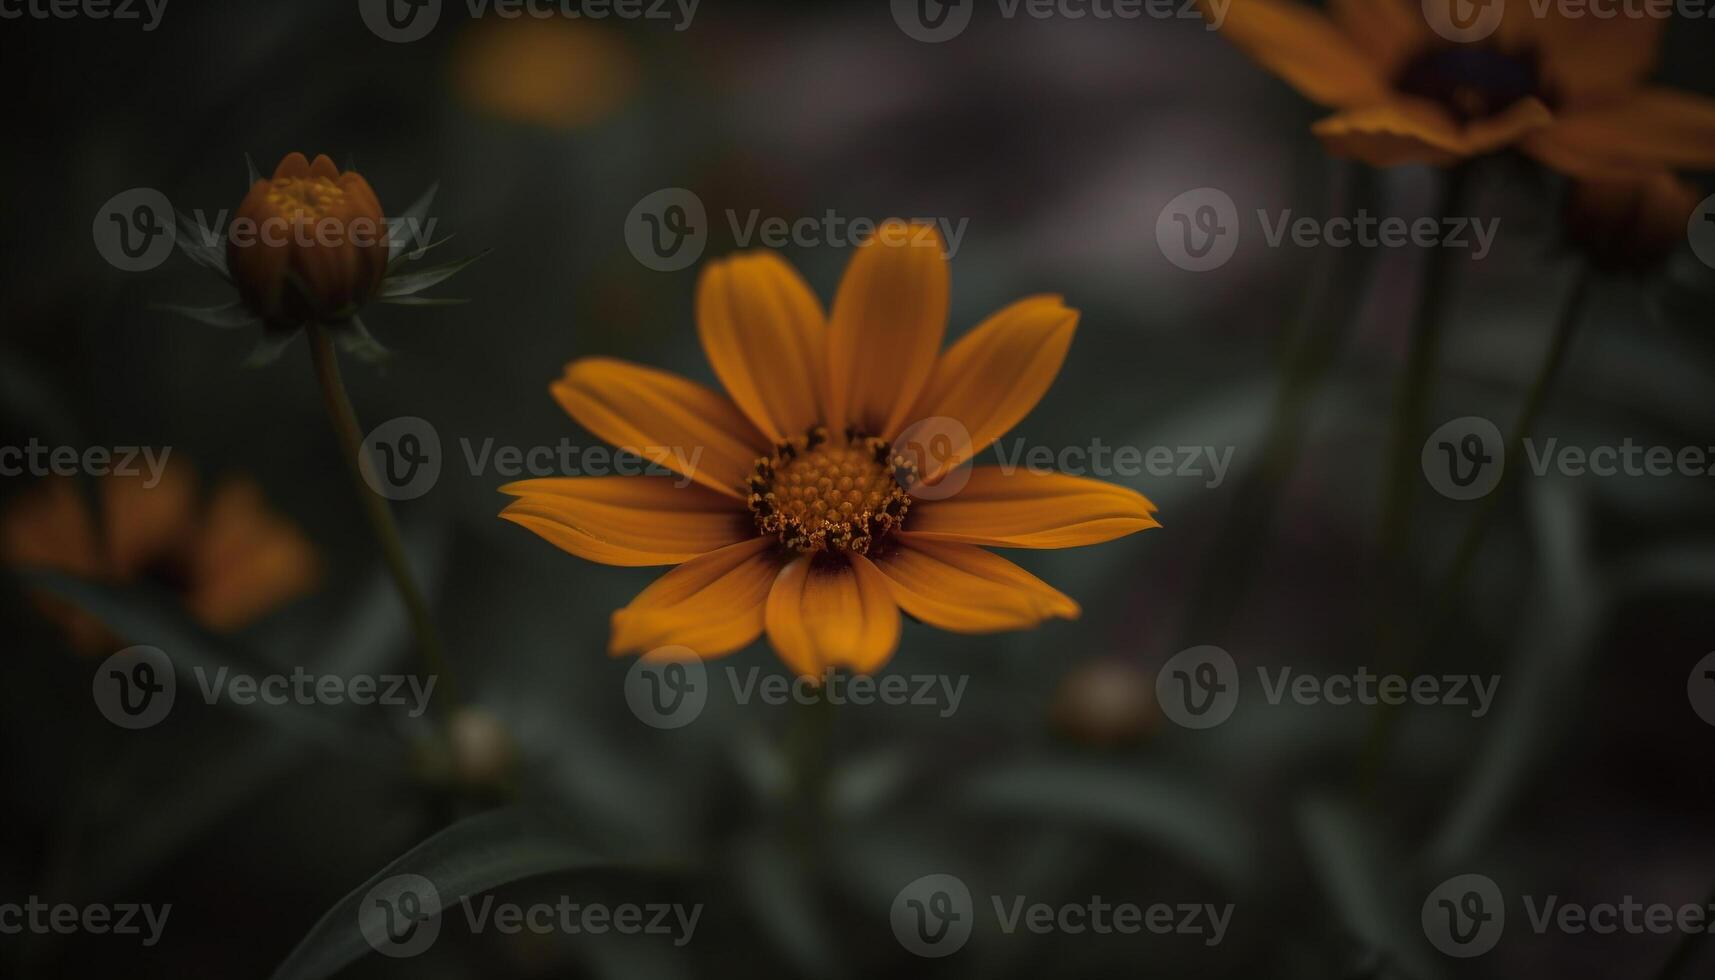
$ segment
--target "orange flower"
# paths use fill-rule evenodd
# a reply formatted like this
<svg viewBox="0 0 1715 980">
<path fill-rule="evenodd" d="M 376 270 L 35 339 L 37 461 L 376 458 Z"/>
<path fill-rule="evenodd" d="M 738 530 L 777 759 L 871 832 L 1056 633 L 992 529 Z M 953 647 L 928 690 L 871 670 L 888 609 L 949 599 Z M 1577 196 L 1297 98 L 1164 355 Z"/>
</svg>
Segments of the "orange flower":
<svg viewBox="0 0 1715 980">
<path fill-rule="evenodd" d="M 216 487 L 206 509 L 197 508 L 195 480 L 188 466 L 169 462 L 153 487 L 144 476 L 105 476 L 96 481 L 103 522 L 98 526 L 74 478 L 52 477 L 14 501 L 0 521 L 0 554 L 7 565 L 49 568 L 112 584 L 147 584 L 178 596 L 195 619 L 216 632 L 236 630 L 311 589 L 318 576 L 315 552 L 300 532 L 268 508 L 258 487 L 249 480 L 231 479 Z M 75 649 L 87 653 L 109 650 L 120 641 L 95 619 L 52 597 L 38 600 L 44 612 L 64 627 Z"/>
<path fill-rule="evenodd" d="M 545 20 L 482 20 L 474 22 L 461 37 L 453 63 L 453 85 L 460 99 L 475 110 L 500 118 L 557 129 L 571 130 L 593 125 L 610 117 L 630 99 L 636 87 L 638 72 L 637 60 L 622 35 L 589 22 L 557 19 Z"/>
<path fill-rule="evenodd" d="M 390 246 L 380 203 L 365 179 L 355 171 L 340 172 L 325 154 L 310 162 L 302 153 L 291 153 L 281 160 L 271 179 L 257 180 L 236 211 L 227 242 L 227 267 L 246 307 L 269 325 L 294 325 L 308 321 L 331 321 L 347 318 L 377 289 L 387 271 Z"/>
<path fill-rule="evenodd" d="M 678 565 L 613 615 L 610 652 L 616 654 L 680 644 L 707 658 L 742 649 L 765 631 L 781 659 L 798 674 L 816 678 L 837 667 L 868 673 L 886 663 L 897 645 L 901 609 L 929 625 L 967 634 L 1019 629 L 1080 614 L 1076 602 L 984 547 L 1057 548 L 1098 543 L 1157 526 L 1150 501 L 1131 490 L 1089 479 L 991 467 L 958 468 L 1021 420 L 1046 391 L 1064 361 L 1078 316 L 1055 296 L 1035 296 L 1000 310 L 942 353 L 949 299 L 949 275 L 940 240 L 932 227 L 885 223 L 855 252 L 828 316 L 800 276 L 774 253 L 744 253 L 708 266 L 698 282 L 697 315 L 701 343 L 727 395 L 666 372 L 601 357 L 574 361 L 550 391 L 571 416 L 594 434 L 683 475 L 532 479 L 501 488 L 518 498 L 501 514 L 576 556 L 612 565 Z M 931 465 L 915 460 L 900 437 L 914 420 L 951 419 L 969 433 Z"/>
<path fill-rule="evenodd" d="M 1339 110 L 1313 127 L 1332 153 L 1378 166 L 1417 163 L 1447 165 L 1514 146 L 1559 171 L 1578 175 L 1624 168 L 1698 168 L 1715 166 L 1715 100 L 1644 84 L 1654 66 L 1664 21 L 1654 17 L 1569 18 L 1552 5 L 1538 18 L 1532 3 L 1508 2 L 1489 36 L 1462 44 L 1438 36 L 1418 0 L 1330 0 L 1327 14 L 1292 0 L 1233 0 L 1220 32 L 1315 103 Z M 1467 0 L 1435 0 L 1445 5 Z"/>
</svg>

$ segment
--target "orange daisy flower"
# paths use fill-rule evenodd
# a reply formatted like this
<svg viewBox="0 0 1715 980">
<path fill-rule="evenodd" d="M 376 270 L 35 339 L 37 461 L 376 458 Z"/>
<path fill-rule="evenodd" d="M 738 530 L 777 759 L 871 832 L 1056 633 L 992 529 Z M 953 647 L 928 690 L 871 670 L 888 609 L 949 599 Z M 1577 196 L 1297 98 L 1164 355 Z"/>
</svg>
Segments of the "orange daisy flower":
<svg viewBox="0 0 1715 980">
<path fill-rule="evenodd" d="M 1381 167 L 1412 163 L 1443 165 L 1509 148 L 1519 149 L 1555 169 L 1577 175 L 1637 167 L 1691 169 L 1715 166 L 1715 100 L 1645 84 L 1655 65 L 1665 20 L 1651 17 L 1568 18 L 1551 6 L 1541 18 L 1522 0 L 1505 4 L 1490 34 L 1464 43 L 1447 40 L 1433 29 L 1419 0 L 1330 0 L 1327 14 L 1293 0 L 1234 0 L 1219 30 L 1248 54 L 1314 102 L 1339 110 L 1313 127 L 1331 153 Z M 1436 0 L 1449 8 L 1448 23 L 1458 24 L 1450 6 L 1467 0 Z"/>
<path fill-rule="evenodd" d="M 169 462 L 153 487 L 142 475 L 100 477 L 95 482 L 103 520 L 99 526 L 74 478 L 51 477 L 14 501 L 0 521 L 0 555 L 8 566 L 48 568 L 111 584 L 148 584 L 178 596 L 195 619 L 214 632 L 237 630 L 312 589 L 319 576 L 315 551 L 298 529 L 271 511 L 254 481 L 233 478 L 216 486 L 205 508 L 198 505 L 195 477 L 187 465 Z M 85 654 L 108 651 L 123 641 L 93 617 L 54 597 L 40 596 L 37 601 L 44 613 L 63 626 L 74 649 Z"/>
<path fill-rule="evenodd" d="M 890 221 L 856 250 L 827 316 L 813 292 L 786 262 L 769 252 L 742 253 L 704 268 L 697 292 L 698 333 L 725 395 L 673 374 L 608 358 L 585 358 L 569 364 L 550 392 L 591 433 L 682 475 L 531 479 L 501 488 L 517 498 L 501 515 L 579 557 L 614 565 L 678 565 L 612 616 L 611 654 L 682 645 L 707 658 L 744 648 L 765 631 L 782 661 L 801 676 L 820 677 L 835 667 L 870 673 L 888 661 L 898 642 L 901 609 L 927 624 L 965 634 L 1020 629 L 1081 612 L 1073 600 L 985 547 L 1058 548 L 1100 543 L 1158 525 L 1151 502 L 1132 490 L 1089 479 L 994 467 L 961 467 L 1021 420 L 1044 394 L 1063 363 L 1079 315 L 1054 296 L 1034 296 L 1000 310 L 942 353 L 949 301 L 949 274 L 940 238 L 930 226 Z M 920 420 L 936 420 L 940 436 L 963 429 L 932 462 L 897 439 Z"/>
</svg>

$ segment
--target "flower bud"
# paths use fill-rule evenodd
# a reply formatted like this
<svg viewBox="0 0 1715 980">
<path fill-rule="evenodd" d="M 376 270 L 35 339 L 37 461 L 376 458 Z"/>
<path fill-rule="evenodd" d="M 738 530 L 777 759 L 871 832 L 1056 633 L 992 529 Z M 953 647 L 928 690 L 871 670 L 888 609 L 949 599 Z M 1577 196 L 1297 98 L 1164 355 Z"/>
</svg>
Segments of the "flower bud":
<svg viewBox="0 0 1715 980">
<path fill-rule="evenodd" d="M 311 321 L 330 322 L 348 318 L 376 289 L 386 273 L 390 249 L 385 220 L 379 201 L 365 179 L 355 171 L 340 172 L 325 154 L 310 163 L 302 153 L 291 153 L 281 161 L 271 178 L 257 181 L 237 209 L 228 236 L 227 266 L 246 306 L 271 326 L 289 326 Z"/>
<path fill-rule="evenodd" d="M 1108 658 L 1088 661 L 1074 668 L 1063 680 L 1054 697 L 1050 710 L 1049 720 L 1055 733 L 1074 742 L 1107 748 L 1138 744 L 1157 728 L 1158 718 L 1153 681 L 1148 672 L 1129 662 Z"/>
</svg>

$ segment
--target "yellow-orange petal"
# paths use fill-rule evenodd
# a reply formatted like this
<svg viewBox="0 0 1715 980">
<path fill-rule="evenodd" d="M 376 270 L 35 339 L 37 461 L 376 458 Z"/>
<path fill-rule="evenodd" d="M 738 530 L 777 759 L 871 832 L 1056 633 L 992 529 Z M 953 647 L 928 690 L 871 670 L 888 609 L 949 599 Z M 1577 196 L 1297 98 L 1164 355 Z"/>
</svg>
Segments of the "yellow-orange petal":
<svg viewBox="0 0 1715 980">
<path fill-rule="evenodd" d="M 1555 123 L 1552 113 L 1537 98 L 1524 98 L 1495 116 L 1462 125 L 1440 106 L 1426 100 L 1401 96 L 1385 103 L 1348 110 L 1319 121 L 1312 129 L 1333 155 L 1352 158 L 1380 168 L 1408 164 L 1449 165 L 1464 159 L 1495 152 Z"/>
<path fill-rule="evenodd" d="M 853 424 L 868 434 L 888 439 L 897 434 L 929 377 L 945 333 L 949 300 L 949 271 L 941 238 L 932 225 L 888 220 L 856 250 L 843 277 L 831 310 L 828 355 L 828 424 L 835 433 Z"/>
<path fill-rule="evenodd" d="M 761 635 L 764 625 L 764 606 L 780 565 L 774 540 L 754 537 L 688 561 L 663 575 L 612 616 L 609 652 L 614 655 L 672 645 L 686 646 L 702 657 L 719 656 L 744 647 Z"/>
<path fill-rule="evenodd" d="M 310 175 L 311 166 L 308 158 L 301 152 L 293 151 L 282 158 L 273 174 L 274 180 L 306 177 Z"/>
<path fill-rule="evenodd" d="M 1075 601 L 1007 559 L 976 546 L 937 540 L 906 532 L 895 535 L 896 546 L 875 557 L 873 563 L 889 581 L 895 599 L 904 611 L 932 626 L 961 633 L 985 633 L 1030 628 L 1051 617 L 1077 618 L 1081 610 Z"/>
<path fill-rule="evenodd" d="M 781 660 L 801 677 L 821 678 L 833 668 L 845 668 L 860 673 L 871 673 L 886 663 L 896 648 L 900 630 L 899 610 L 887 580 L 865 556 L 855 554 L 839 555 L 800 556 L 781 569 L 767 598 L 765 617 L 769 640 Z"/>
<path fill-rule="evenodd" d="M 974 467 L 967 485 L 946 500 L 920 500 L 912 506 L 906 525 L 914 537 L 989 546 L 1029 548 L 1061 548 L 1095 544 L 1161 525 L 1154 519 L 1155 506 L 1138 492 L 1106 482 L 1061 474 L 1016 470 L 1009 473 L 998 467 Z"/>
<path fill-rule="evenodd" d="M 758 430 L 775 443 L 803 434 L 824 419 L 819 397 L 826 354 L 826 319 L 819 301 L 795 270 L 776 254 L 755 251 L 708 264 L 700 276 L 697 299 L 697 327 L 706 354 L 723 387 Z"/>
<path fill-rule="evenodd" d="M 1533 48 L 1541 61 L 1540 69 L 1549 89 L 1560 95 L 1562 111 L 1586 101 L 1619 95 L 1643 83 L 1655 70 L 1667 18 L 1648 16 L 1636 17 L 1622 16 L 1606 18 L 1531 17 L 1527 29 L 1535 33 Z"/>
<path fill-rule="evenodd" d="M 562 379 L 550 386 L 553 396 L 579 424 L 609 443 L 734 498 L 744 500 L 743 484 L 758 457 L 770 452 L 770 445 L 728 398 L 679 375 L 610 358 L 592 356 L 569 364 Z"/>
<path fill-rule="evenodd" d="M 1330 17 L 1297 0 L 1230 0 L 1219 32 L 1262 66 L 1277 75 L 1312 102 L 1338 108 L 1370 105 L 1387 98 L 1388 88 L 1379 58 L 1358 47 Z M 1201 2 L 1212 23 L 1217 12 L 1208 0 Z"/>
<path fill-rule="evenodd" d="M 103 532 L 112 569 L 120 578 L 128 578 L 153 565 L 179 563 L 188 552 L 187 544 L 194 526 L 197 506 L 196 477 L 191 467 L 170 457 L 158 473 L 142 472 L 131 475 L 111 475 L 100 480 L 104 520 Z"/>
<path fill-rule="evenodd" d="M 222 482 L 211 494 L 207 515 L 191 549 L 191 582 L 185 601 L 196 619 L 212 630 L 225 631 L 239 628 L 311 591 L 320 577 L 319 562 L 314 547 L 299 529 L 269 508 L 258 484 L 251 480 L 234 478 Z"/>
<path fill-rule="evenodd" d="M 1639 163 L 1679 169 L 1715 168 L 1715 100 L 1671 89 L 1654 87 L 1641 89 L 1620 100 L 1605 105 L 1570 109 L 1551 128 L 1537 135 L 1530 147 L 1532 153 L 1554 166 L 1558 160 L 1575 167 L 1580 159 L 1595 167 L 1625 163 Z"/>
<path fill-rule="evenodd" d="M 957 446 L 944 459 L 930 460 L 922 479 L 932 484 L 948 471 L 977 455 L 1021 421 L 1036 405 L 1061 370 L 1078 320 L 1078 312 L 1065 307 L 1057 295 L 1027 298 L 1001 310 L 960 339 L 941 356 L 909 422 L 942 417 L 956 420 L 971 437 L 967 446 Z"/>
<path fill-rule="evenodd" d="M 517 496 L 499 515 L 532 531 L 549 542 L 577 556 L 610 565 L 639 566 L 677 564 L 755 536 L 754 522 L 733 499 L 675 477 L 614 476 L 530 479 L 502 486 L 501 492 Z"/>
<path fill-rule="evenodd" d="M 1383 78 L 1394 78 L 1408 61 L 1436 41 L 1418 4 L 1392 0 L 1328 0 L 1328 14 L 1358 50 L 1364 52 Z"/>
</svg>

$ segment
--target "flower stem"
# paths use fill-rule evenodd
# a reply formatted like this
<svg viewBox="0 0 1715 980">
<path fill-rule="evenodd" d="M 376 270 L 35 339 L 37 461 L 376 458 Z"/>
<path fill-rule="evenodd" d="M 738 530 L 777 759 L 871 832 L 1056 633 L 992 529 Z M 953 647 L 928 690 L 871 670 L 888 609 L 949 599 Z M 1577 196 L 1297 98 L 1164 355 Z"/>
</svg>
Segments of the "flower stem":
<svg viewBox="0 0 1715 980">
<path fill-rule="evenodd" d="M 1410 538 L 1410 513 L 1417 481 L 1419 453 L 1434 368 L 1438 362 L 1454 268 L 1455 250 L 1444 247 L 1431 248 L 1420 288 L 1420 300 L 1411 324 L 1405 365 L 1396 397 L 1382 501 L 1380 544 L 1381 557 L 1391 571 L 1402 561 Z M 1442 193 L 1441 218 L 1453 217 L 1464 202 L 1469 181 L 1468 165 L 1459 165 L 1447 171 Z"/>
<path fill-rule="evenodd" d="M 1407 672 L 1434 646 L 1464 588 L 1508 483 L 1506 478 L 1521 458 L 1525 440 L 1531 435 L 1562 368 L 1585 307 L 1593 275 L 1589 266 L 1580 264 L 1562 307 L 1538 371 L 1507 439 L 1504 458 L 1513 465 L 1504 465 L 1498 482 L 1479 505 L 1465 529 L 1447 571 L 1433 597 L 1430 618 L 1402 665 Z M 1361 782 L 1367 792 L 1373 789 L 1395 728 L 1396 712 L 1392 704 L 1379 704 L 1366 742 L 1361 769 Z"/>
<path fill-rule="evenodd" d="M 1255 557 L 1270 536 L 1280 490 L 1297 467 L 1312 406 L 1333 362 L 1349 336 L 1363 293 L 1365 256 L 1357 250 L 1322 249 L 1313 260 L 1304 294 L 1286 342 L 1276 391 L 1257 463 L 1243 478 L 1208 554 L 1179 633 L 1178 648 L 1206 642 L 1213 633 L 1231 630 L 1231 618 L 1242 605 L 1249 581 L 1258 564 Z M 1347 162 L 1336 161 L 1329 178 L 1328 206 L 1335 214 L 1362 208 L 1370 189 L 1368 173 Z"/>
<path fill-rule="evenodd" d="M 405 606 L 425 669 L 438 679 L 444 697 L 435 699 L 446 715 L 459 701 L 456 684 L 425 598 L 412 573 L 400 535 L 387 501 L 370 487 L 361 472 L 362 431 L 344 385 L 332 341 L 324 324 L 310 323 L 306 328 L 317 377 L 328 415 L 357 494 L 394 584 Z"/>
</svg>

